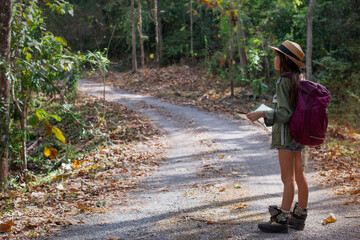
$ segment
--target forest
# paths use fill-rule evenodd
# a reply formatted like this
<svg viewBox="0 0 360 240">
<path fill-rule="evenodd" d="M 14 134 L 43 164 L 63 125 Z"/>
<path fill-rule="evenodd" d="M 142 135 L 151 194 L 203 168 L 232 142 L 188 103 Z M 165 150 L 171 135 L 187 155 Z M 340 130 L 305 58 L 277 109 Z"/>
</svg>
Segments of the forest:
<svg viewBox="0 0 360 240">
<path fill-rule="evenodd" d="M 326 176 L 335 185 L 351 187 L 341 192 L 349 195 L 349 203 L 359 203 L 360 107 L 360 0 L 194 0 L 180 1 L 158 0 L 0 0 L 0 108 L 0 160 L 1 206 L 0 220 L 5 219 L 18 206 L 26 207 L 26 202 L 13 202 L 13 196 L 24 199 L 33 193 L 42 191 L 47 192 L 47 199 L 54 193 L 49 189 L 62 189 L 60 182 L 67 178 L 85 176 L 92 178 L 116 165 L 116 161 L 105 150 L 115 146 L 131 162 L 127 169 L 138 167 L 138 163 L 144 156 L 135 156 L 129 146 L 158 137 L 160 133 L 154 126 L 135 112 L 124 107 L 106 101 L 105 89 L 101 98 L 94 98 L 76 90 L 80 80 L 85 79 L 105 85 L 116 86 L 129 92 L 146 94 L 170 102 L 228 115 L 237 119 L 242 114 L 255 109 L 262 103 L 271 104 L 278 75 L 273 66 L 274 53 L 268 46 L 277 46 L 286 40 L 297 42 L 305 52 L 304 62 L 307 66 L 304 72 L 307 79 L 324 85 L 332 95 L 329 111 L 328 139 L 324 145 L 311 152 L 310 157 L 318 161 L 315 169 L 328 172 Z M 78 204 L 79 212 L 101 212 L 104 203 L 96 199 L 99 193 L 88 191 L 93 207 Z M 39 232 L 30 230 L 44 227 L 45 221 L 36 224 L 19 222 L 17 228 L 32 236 L 38 236 Z M 152 153 L 147 157 L 149 167 L 158 166 Z M 10 231 L 13 221 L 0 228 L 0 233 Z M 79 160 L 93 157 L 98 160 L 84 164 Z M 134 176 L 139 177 L 143 175 L 142 171 Z M 347 180 L 338 181 L 339 177 Z"/>
<path fill-rule="evenodd" d="M 337 120 L 357 125 L 359 93 L 358 69 L 359 49 L 359 1 L 315 1 L 289 1 L 164 1 L 134 1 L 133 11 L 130 1 L 72 1 L 74 9 L 74 16 L 67 15 L 59 16 L 47 12 L 47 27 L 55 35 L 64 38 L 73 51 L 105 51 L 111 62 L 110 66 L 111 70 L 122 71 L 177 65 L 188 64 L 202 68 L 206 72 L 225 82 L 233 81 L 236 85 L 249 86 L 261 93 L 271 90 L 274 83 L 273 79 L 277 77 L 272 67 L 272 54 L 267 45 L 278 45 L 285 40 L 291 40 L 301 44 L 306 54 L 308 30 L 308 9 L 310 4 L 314 4 L 312 12 L 312 44 L 310 56 L 311 69 L 307 68 L 307 77 L 326 86 L 333 95 L 331 112 Z M 132 55 L 136 53 L 136 65 Z M 235 63 L 230 66 L 229 61 Z"/>
</svg>

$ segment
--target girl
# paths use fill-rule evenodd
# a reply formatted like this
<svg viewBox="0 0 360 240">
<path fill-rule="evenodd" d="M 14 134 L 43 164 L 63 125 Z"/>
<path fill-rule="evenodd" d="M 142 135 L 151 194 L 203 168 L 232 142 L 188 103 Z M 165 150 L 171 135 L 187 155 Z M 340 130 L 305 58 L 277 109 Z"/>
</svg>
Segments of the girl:
<svg viewBox="0 0 360 240">
<path fill-rule="evenodd" d="M 292 227 L 296 229 L 303 230 L 305 225 L 305 221 L 307 216 L 308 192 L 308 186 L 302 163 L 302 151 L 304 147 L 295 141 L 291 136 L 288 124 L 296 106 L 297 98 L 297 91 L 300 80 L 304 78 L 299 69 L 307 67 L 300 61 L 304 58 L 304 54 L 299 44 L 287 40 L 278 47 L 268 46 L 275 52 L 274 65 L 274 69 L 280 71 L 281 76 L 276 83 L 276 93 L 273 100 L 274 106 L 273 110 L 263 111 L 255 111 L 247 114 L 247 118 L 252 122 L 263 117 L 267 126 L 272 126 L 272 138 L 271 149 L 277 149 L 281 173 L 281 179 L 284 185 L 282 201 L 281 207 L 273 206 L 269 206 L 269 210 L 271 218 L 269 222 L 263 222 L 258 224 L 259 229 L 265 232 L 275 232 L 288 233 L 288 226 Z M 295 194 L 295 181 L 298 188 L 298 203 L 295 204 L 294 210 L 290 214 L 290 210 Z"/>
</svg>

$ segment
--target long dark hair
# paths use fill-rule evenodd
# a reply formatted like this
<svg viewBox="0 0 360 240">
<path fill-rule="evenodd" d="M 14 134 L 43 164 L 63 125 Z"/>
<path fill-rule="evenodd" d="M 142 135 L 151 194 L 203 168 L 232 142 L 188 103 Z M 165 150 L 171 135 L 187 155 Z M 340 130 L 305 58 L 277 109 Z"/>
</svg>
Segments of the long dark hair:
<svg viewBox="0 0 360 240">
<path fill-rule="evenodd" d="M 296 106 L 297 100 L 298 87 L 301 79 L 299 78 L 303 75 L 302 74 L 299 67 L 289 58 L 287 57 L 282 53 L 278 51 L 276 52 L 280 59 L 280 74 L 287 73 L 285 72 L 290 72 L 291 74 L 292 81 L 289 98 L 290 96 L 290 103 L 293 108 L 297 107 Z"/>
</svg>

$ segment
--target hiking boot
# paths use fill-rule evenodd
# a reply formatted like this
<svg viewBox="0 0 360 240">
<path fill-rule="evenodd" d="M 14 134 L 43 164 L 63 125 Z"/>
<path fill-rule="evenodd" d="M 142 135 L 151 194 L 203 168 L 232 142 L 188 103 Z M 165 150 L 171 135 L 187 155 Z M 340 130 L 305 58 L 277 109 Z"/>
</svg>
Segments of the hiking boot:
<svg viewBox="0 0 360 240">
<path fill-rule="evenodd" d="M 292 228 L 299 230 L 303 230 L 305 226 L 305 221 L 307 217 L 307 208 L 302 208 L 296 203 L 294 207 L 294 209 L 292 213 L 291 211 L 291 216 L 289 220 L 289 226 Z"/>
<path fill-rule="evenodd" d="M 269 206 L 270 220 L 269 222 L 262 222 L 258 224 L 258 227 L 261 231 L 271 233 L 288 233 L 289 222 L 290 212 L 281 209 L 276 206 Z"/>
</svg>

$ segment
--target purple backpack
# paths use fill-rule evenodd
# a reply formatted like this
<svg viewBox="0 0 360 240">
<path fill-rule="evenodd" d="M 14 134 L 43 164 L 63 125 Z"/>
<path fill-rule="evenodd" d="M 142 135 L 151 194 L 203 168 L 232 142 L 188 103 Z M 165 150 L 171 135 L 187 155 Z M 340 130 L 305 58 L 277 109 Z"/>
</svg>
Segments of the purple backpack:
<svg viewBox="0 0 360 240">
<path fill-rule="evenodd" d="M 328 116 L 327 107 L 331 99 L 331 94 L 323 85 L 306 80 L 301 80 L 298 89 L 298 97 L 295 111 L 291 118 L 289 125 L 291 135 L 298 143 L 312 147 L 320 145 L 324 142 L 328 123 Z M 285 77 L 291 78 L 291 75 L 287 73 Z"/>
</svg>

